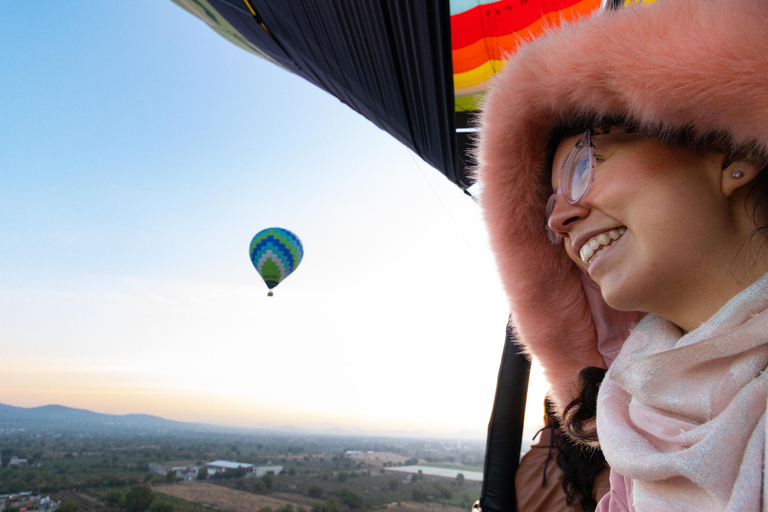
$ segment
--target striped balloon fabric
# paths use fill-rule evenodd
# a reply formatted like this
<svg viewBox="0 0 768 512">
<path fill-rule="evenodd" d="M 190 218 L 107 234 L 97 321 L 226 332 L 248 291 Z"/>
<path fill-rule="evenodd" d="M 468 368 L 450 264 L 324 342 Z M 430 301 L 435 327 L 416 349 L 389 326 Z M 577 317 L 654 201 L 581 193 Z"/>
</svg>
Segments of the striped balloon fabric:
<svg viewBox="0 0 768 512">
<path fill-rule="evenodd" d="M 600 7 L 600 0 L 450 0 L 453 75 L 456 112 L 480 110 L 482 98 L 489 84 L 490 78 L 501 70 L 505 57 L 515 52 L 520 42 L 538 37 L 548 26 L 557 26 L 561 20 L 570 20 L 580 16 L 587 16 Z"/>
<path fill-rule="evenodd" d="M 303 246 L 298 237 L 292 232 L 282 228 L 268 228 L 257 233 L 252 239 L 249 252 L 252 263 L 270 290 L 269 295 L 273 295 L 271 290 L 295 270 L 303 258 Z"/>
</svg>

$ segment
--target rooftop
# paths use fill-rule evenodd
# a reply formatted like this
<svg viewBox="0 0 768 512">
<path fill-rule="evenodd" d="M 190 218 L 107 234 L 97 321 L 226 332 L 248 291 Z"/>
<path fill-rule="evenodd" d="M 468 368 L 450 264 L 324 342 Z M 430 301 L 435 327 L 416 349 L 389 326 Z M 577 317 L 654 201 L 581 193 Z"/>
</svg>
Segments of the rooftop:
<svg viewBox="0 0 768 512">
<path fill-rule="evenodd" d="M 229 461 L 218 460 L 206 463 L 206 466 L 217 467 L 228 469 L 236 469 L 239 467 L 246 468 L 252 468 L 253 464 L 237 462 Z"/>
</svg>

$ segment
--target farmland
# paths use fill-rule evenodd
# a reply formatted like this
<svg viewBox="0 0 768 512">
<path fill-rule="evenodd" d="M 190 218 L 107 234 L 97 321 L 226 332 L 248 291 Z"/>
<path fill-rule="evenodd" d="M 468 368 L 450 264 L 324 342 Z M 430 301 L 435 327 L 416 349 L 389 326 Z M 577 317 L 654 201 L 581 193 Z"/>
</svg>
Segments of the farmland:
<svg viewBox="0 0 768 512">
<path fill-rule="evenodd" d="M 378 510 L 424 512 L 438 509 L 448 512 L 468 509 L 480 495 L 481 483 L 462 478 L 444 478 L 422 474 L 395 473 L 391 469 L 414 464 L 453 467 L 477 471 L 482 466 L 484 446 L 477 442 L 350 436 L 328 436 L 269 433 L 241 433 L 188 432 L 127 434 L 30 432 L 18 430 L 0 432 L 3 467 L 13 457 L 28 460 L 28 466 L 0 468 L 0 494 L 27 491 L 38 492 L 59 501 L 76 503 L 77 512 L 118 512 L 130 510 L 130 495 L 139 489 L 149 494 L 145 510 L 165 512 L 243 511 L 250 510 L 337 512 L 348 510 Z M 210 460 L 234 460 L 244 463 L 282 468 L 277 473 L 258 477 L 233 473 L 202 480 L 183 481 L 171 475 L 150 473 L 149 464 L 201 466 Z"/>
</svg>

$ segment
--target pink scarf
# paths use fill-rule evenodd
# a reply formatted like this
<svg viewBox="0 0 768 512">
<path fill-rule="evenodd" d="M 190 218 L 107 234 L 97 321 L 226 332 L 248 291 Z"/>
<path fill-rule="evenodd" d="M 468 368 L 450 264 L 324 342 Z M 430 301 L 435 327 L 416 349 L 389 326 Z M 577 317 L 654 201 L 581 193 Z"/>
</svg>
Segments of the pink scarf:
<svg viewBox="0 0 768 512">
<path fill-rule="evenodd" d="M 673 324 L 654 315 L 647 315 L 632 332 L 603 381 L 598 398 L 597 427 L 601 446 L 610 465 L 618 473 L 632 479 L 633 504 L 638 511 L 766 511 L 768 504 L 763 503 L 766 482 L 764 476 L 766 432 L 766 405 L 768 398 L 768 376 L 764 372 L 768 363 L 768 279 L 766 275 L 732 299 L 706 323 L 686 334 Z"/>
</svg>

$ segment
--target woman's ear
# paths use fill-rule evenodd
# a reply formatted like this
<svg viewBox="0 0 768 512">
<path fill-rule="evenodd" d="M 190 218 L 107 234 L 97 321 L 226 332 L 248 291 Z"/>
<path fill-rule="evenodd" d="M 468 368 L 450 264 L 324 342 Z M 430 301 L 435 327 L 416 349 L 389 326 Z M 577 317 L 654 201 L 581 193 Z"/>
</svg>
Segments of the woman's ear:
<svg viewBox="0 0 768 512">
<path fill-rule="evenodd" d="M 726 159 L 723 165 L 721 176 L 721 189 L 724 196 L 729 197 L 737 190 L 744 185 L 752 181 L 759 173 L 762 169 L 763 165 L 751 159 L 736 159 L 734 160 Z"/>
</svg>

